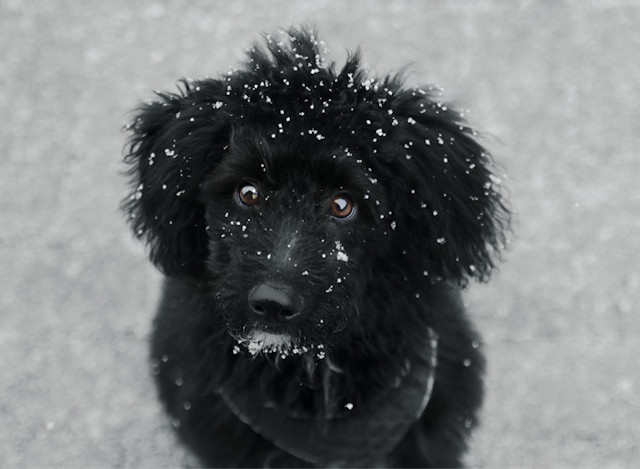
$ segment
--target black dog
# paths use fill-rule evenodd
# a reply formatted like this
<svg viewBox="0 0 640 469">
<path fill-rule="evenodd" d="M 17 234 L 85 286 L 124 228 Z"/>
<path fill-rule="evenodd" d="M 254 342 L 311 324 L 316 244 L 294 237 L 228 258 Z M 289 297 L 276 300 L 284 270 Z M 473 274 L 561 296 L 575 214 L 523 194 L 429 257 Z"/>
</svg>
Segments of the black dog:
<svg viewBox="0 0 640 469">
<path fill-rule="evenodd" d="M 477 335 L 465 314 L 459 291 L 470 278 L 486 279 L 503 244 L 509 216 L 491 171 L 491 160 L 455 112 L 439 102 L 432 91 L 404 88 L 399 77 L 367 78 L 354 53 L 340 71 L 326 62 L 313 32 L 292 29 L 281 43 L 267 35 L 265 48 L 253 47 L 243 68 L 218 79 L 182 82 L 178 93 L 159 93 L 157 99 L 141 106 L 130 128 L 132 135 L 125 159 L 131 169 L 134 190 L 124 204 L 137 237 L 147 240 L 151 259 L 167 276 L 152 338 L 152 360 L 161 398 L 184 441 L 207 466 L 459 466 L 482 399 L 484 362 Z"/>
</svg>

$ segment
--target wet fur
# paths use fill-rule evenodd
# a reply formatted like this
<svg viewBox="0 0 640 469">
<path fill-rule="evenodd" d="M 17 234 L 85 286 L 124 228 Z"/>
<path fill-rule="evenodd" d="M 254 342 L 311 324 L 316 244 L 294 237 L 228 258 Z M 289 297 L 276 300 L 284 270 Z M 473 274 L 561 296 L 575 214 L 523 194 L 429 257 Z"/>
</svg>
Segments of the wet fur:
<svg viewBox="0 0 640 469">
<path fill-rule="evenodd" d="M 285 410 L 328 418 L 340 412 L 346 402 L 363 404 L 403 375 L 406 362 L 416 356 L 430 327 L 439 337 L 435 385 L 429 405 L 396 448 L 382 459 L 358 464 L 415 467 L 460 465 L 482 401 L 484 360 L 478 338 L 460 301 L 460 289 L 472 278 L 487 280 L 502 244 L 509 217 L 493 175 L 491 159 L 456 112 L 438 101 L 436 92 L 404 87 L 400 76 L 371 80 L 361 68 L 358 54 L 352 54 L 340 70 L 325 60 L 313 33 L 292 29 L 283 42 L 267 36 L 266 47 L 253 47 L 243 68 L 220 78 L 181 82 L 178 93 L 161 93 L 137 110 L 125 160 L 131 167 L 132 191 L 124 204 L 135 234 L 148 244 L 151 261 L 167 275 L 154 327 L 151 356 L 160 395 L 182 438 L 206 466 L 311 465 L 284 452 L 240 421 L 216 392 L 225 383 L 259 389 L 261 396 Z M 303 297 L 303 318 L 279 330 L 292 340 L 277 349 L 286 353 L 248 353 L 243 343 L 264 326 L 248 312 L 247 293 L 264 279 L 286 283 Z M 332 194 L 346 190 L 357 203 L 357 215 L 346 221 L 334 220 L 326 210 Z M 233 195 L 242 181 L 256 182 L 264 198 L 257 207 L 243 207 Z"/>
</svg>

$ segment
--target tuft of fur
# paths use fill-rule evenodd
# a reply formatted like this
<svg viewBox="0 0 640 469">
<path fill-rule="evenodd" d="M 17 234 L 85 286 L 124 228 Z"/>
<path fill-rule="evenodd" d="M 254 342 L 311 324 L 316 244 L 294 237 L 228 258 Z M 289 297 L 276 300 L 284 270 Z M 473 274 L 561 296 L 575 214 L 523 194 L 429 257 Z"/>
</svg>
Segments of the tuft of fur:
<svg viewBox="0 0 640 469">
<path fill-rule="evenodd" d="M 161 398 L 185 442 L 207 466 L 323 465 L 416 467 L 460 465 L 482 398 L 484 361 L 478 337 L 460 301 L 460 290 L 470 279 L 487 280 L 504 245 L 509 219 L 491 158 L 456 111 L 440 101 L 433 89 L 405 88 L 399 75 L 371 79 L 361 67 L 359 53 L 351 54 L 341 69 L 326 61 L 314 32 L 292 29 L 282 38 L 265 36 L 265 46 L 253 46 L 243 67 L 220 78 L 181 82 L 176 93 L 161 92 L 137 109 L 125 158 L 133 187 L 123 205 L 135 235 L 147 243 L 151 260 L 167 276 L 154 327 L 151 356 Z M 293 436 L 285 435 L 286 444 L 270 438 L 270 430 L 255 424 L 264 408 L 286 420 L 311 421 L 309 428 L 324 428 L 328 449 L 319 457 Z M 298 315 L 275 324 L 252 312 L 248 298 L 254 286 L 268 282 L 295 296 Z M 426 408 L 409 423 L 394 422 L 392 406 L 403 407 L 393 396 L 410 393 L 421 363 L 436 380 Z M 365 434 L 379 424 L 352 410 L 377 408 L 390 413 L 389 439 L 398 443 L 388 448 L 326 435 L 334 428 Z M 328 208 L 335 194 L 347 194 L 357 207 L 348 219 L 333 218 Z M 250 182 L 260 194 L 260 203 L 248 207 L 238 200 L 238 187 Z M 246 410 L 225 397 L 232 390 L 250 403 Z M 428 365 L 429 350 L 437 355 L 437 366 Z M 437 336 L 437 353 L 429 337 Z"/>
</svg>

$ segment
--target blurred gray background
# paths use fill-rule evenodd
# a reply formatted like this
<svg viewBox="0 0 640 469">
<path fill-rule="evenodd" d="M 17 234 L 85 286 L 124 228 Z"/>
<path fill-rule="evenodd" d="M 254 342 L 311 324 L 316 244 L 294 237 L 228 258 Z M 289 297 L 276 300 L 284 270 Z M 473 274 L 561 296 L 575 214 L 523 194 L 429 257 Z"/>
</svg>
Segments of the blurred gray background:
<svg viewBox="0 0 640 469">
<path fill-rule="evenodd" d="M 316 25 L 338 64 L 344 60 L 346 50 L 361 45 L 369 68 L 380 75 L 411 63 L 410 84 L 440 84 L 447 99 L 469 110 L 469 121 L 484 134 L 483 142 L 506 168 L 512 205 L 518 214 L 513 240 L 503 265 L 490 284 L 470 286 L 466 298 L 486 342 L 489 364 L 487 402 L 468 457 L 469 465 L 495 467 L 629 467 L 640 462 L 640 392 L 638 306 L 640 302 L 640 1 L 410 1 L 324 0 L 302 1 L 128 1 L 0 0 L 0 359 L 0 467 L 85 466 L 175 467 L 192 461 L 177 444 L 156 400 L 146 360 L 148 334 L 161 278 L 146 260 L 143 248 L 132 240 L 117 207 L 126 190 L 121 156 L 130 109 L 157 89 L 173 89 L 177 78 L 218 75 L 237 65 L 245 48 L 263 32 L 299 23 Z"/>
</svg>

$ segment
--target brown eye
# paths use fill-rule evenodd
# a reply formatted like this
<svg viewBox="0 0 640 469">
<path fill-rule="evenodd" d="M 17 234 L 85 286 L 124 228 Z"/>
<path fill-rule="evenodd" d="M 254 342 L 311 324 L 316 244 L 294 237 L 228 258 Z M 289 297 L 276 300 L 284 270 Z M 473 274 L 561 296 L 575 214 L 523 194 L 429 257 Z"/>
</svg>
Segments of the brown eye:
<svg viewBox="0 0 640 469">
<path fill-rule="evenodd" d="M 356 205 L 348 195 L 344 194 L 338 194 L 333 197 L 330 204 L 330 208 L 332 215 L 336 218 L 343 219 L 347 219 L 351 217 L 355 212 Z"/>
<path fill-rule="evenodd" d="M 248 206 L 252 206 L 256 204 L 260 199 L 259 192 L 255 185 L 251 183 L 243 183 L 238 189 L 236 194 L 239 201 L 244 205 Z"/>
</svg>

